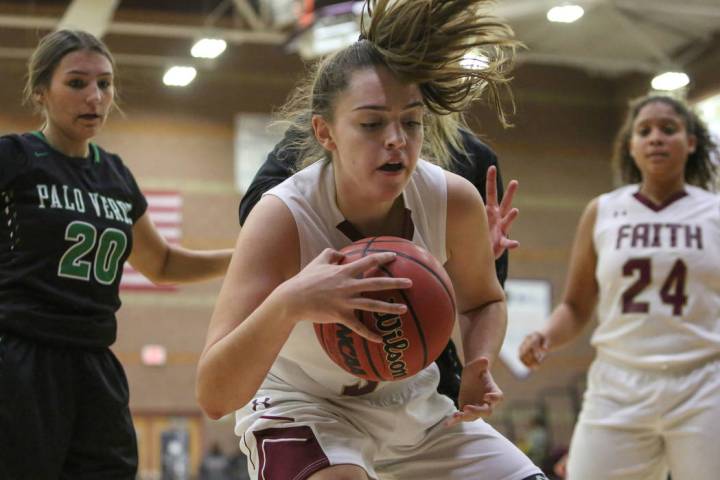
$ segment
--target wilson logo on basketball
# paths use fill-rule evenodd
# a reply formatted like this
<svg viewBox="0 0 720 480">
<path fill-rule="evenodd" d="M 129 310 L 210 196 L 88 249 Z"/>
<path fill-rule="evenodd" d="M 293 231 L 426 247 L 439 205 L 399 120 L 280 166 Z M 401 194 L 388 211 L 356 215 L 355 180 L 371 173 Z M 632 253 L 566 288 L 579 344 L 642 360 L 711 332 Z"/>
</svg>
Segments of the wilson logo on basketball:
<svg viewBox="0 0 720 480">
<path fill-rule="evenodd" d="M 357 320 L 380 336 L 380 342 L 373 342 L 359 335 L 343 324 L 327 323 L 315 323 L 313 327 L 320 345 L 334 363 L 347 372 L 370 382 L 400 381 L 413 376 L 433 362 L 447 345 L 455 320 L 456 311 L 452 284 L 442 264 L 422 247 L 402 238 L 385 236 L 362 239 L 340 250 L 344 256 L 340 264 L 349 263 L 377 252 L 396 252 L 394 261 L 370 269 L 363 273 L 364 278 L 376 277 L 407 278 L 412 279 L 412 287 L 405 289 L 396 289 L 363 292 L 363 296 L 384 302 L 405 304 L 408 309 L 402 314 L 375 312 L 368 310 L 354 310 Z"/>
<path fill-rule="evenodd" d="M 399 315 L 378 313 L 373 313 L 373 317 L 375 321 L 375 325 L 382 336 L 387 364 L 393 377 L 397 379 L 408 375 L 407 364 L 403 357 L 403 352 L 410 347 L 409 341 L 403 337 L 402 325 L 402 321 Z M 388 300 L 392 302 L 392 298 Z"/>
</svg>

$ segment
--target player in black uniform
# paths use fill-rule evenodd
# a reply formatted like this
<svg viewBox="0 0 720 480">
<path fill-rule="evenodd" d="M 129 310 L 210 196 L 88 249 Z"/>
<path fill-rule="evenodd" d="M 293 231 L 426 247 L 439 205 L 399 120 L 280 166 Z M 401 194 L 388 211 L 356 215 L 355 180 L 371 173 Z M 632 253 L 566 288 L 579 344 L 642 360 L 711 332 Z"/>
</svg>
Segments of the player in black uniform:
<svg viewBox="0 0 720 480">
<path fill-rule="evenodd" d="M 128 386 L 122 367 L 109 349 L 116 336 L 116 311 L 120 305 L 118 292 L 123 263 L 128 258 L 135 268 L 156 282 L 187 282 L 219 276 L 225 272 L 232 250 L 198 252 L 168 245 L 153 226 L 146 211 L 147 204 L 130 171 L 118 157 L 89 142 L 102 127 L 114 101 L 113 58 L 105 46 L 93 36 L 83 32 L 62 30 L 43 37 L 29 62 L 26 96 L 45 117 L 41 131 L 0 137 L 0 375 L 0 479 L 135 479 L 137 467 L 137 446 L 128 404 Z"/>
<path fill-rule="evenodd" d="M 508 250 L 518 246 L 518 242 L 507 238 L 510 225 L 517 214 L 517 209 L 510 208 L 513 196 L 517 188 L 517 181 L 509 182 L 507 196 L 503 198 L 503 187 L 496 154 L 472 133 L 464 129 L 460 129 L 463 151 L 454 148 L 450 148 L 452 159 L 450 170 L 469 180 L 481 194 L 487 206 L 488 215 L 491 221 L 499 220 L 500 237 L 495 240 L 496 258 L 496 272 L 502 286 L 507 277 L 508 265 Z M 265 161 L 258 171 L 241 201 L 239 208 L 239 220 L 242 225 L 252 209 L 265 192 L 284 181 L 298 170 L 297 160 L 301 153 L 295 145 L 293 132 L 289 128 L 283 138 L 268 155 Z M 436 361 L 439 367 L 441 376 L 437 391 L 451 397 L 457 406 L 462 368 L 454 343 L 450 341 L 445 349 Z M 501 202 L 498 206 L 498 197 Z"/>
</svg>

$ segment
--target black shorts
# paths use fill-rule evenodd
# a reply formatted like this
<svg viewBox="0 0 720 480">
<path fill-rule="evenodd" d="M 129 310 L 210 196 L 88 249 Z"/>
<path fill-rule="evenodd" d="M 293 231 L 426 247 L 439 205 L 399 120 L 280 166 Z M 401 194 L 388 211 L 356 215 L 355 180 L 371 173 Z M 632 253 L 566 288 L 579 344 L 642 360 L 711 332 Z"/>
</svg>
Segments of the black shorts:
<svg viewBox="0 0 720 480">
<path fill-rule="evenodd" d="M 44 345 L 0 331 L 0 478 L 4 480 L 117 479 L 129 480 L 135 478 L 137 469 L 137 443 L 128 405 L 128 384 L 121 365 L 110 349 L 92 350 Z"/>
</svg>

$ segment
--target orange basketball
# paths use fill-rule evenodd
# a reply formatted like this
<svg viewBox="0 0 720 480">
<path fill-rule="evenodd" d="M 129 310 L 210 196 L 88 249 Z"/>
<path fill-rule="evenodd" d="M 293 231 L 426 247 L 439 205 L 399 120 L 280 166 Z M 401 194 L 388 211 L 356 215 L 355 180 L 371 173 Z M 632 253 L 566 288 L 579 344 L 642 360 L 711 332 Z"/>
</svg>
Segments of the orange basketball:
<svg viewBox="0 0 720 480">
<path fill-rule="evenodd" d="M 392 251 L 397 253 L 396 260 L 365 273 L 365 277 L 378 276 L 409 278 L 414 282 L 412 288 L 365 293 L 370 297 L 389 302 L 404 303 L 408 308 L 404 315 L 375 313 L 357 310 L 356 315 L 367 327 L 382 336 L 383 343 L 370 342 L 341 324 L 314 324 L 315 332 L 323 348 L 332 360 L 345 370 L 361 378 L 372 381 L 394 381 L 410 377 L 426 367 L 436 359 L 447 345 L 452 331 L 456 315 L 454 292 L 449 278 L 442 265 L 427 251 L 414 243 L 398 237 L 382 236 L 360 240 L 340 250 L 346 256 L 342 263 L 348 263 L 372 253 Z"/>
</svg>

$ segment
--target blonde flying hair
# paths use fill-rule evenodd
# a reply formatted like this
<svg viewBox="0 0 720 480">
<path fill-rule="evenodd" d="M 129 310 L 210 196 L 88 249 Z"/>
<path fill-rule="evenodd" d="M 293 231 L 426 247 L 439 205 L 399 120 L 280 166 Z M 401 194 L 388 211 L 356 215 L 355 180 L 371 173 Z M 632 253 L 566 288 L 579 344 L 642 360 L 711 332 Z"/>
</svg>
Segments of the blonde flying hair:
<svg viewBox="0 0 720 480">
<path fill-rule="evenodd" d="M 280 112 L 282 121 L 287 127 L 291 141 L 284 147 L 299 154 L 299 164 L 306 166 L 329 155 L 316 141 L 311 124 L 312 115 L 319 115 L 332 122 L 336 97 L 347 88 L 353 71 L 374 67 L 387 67 L 401 82 L 418 84 L 428 111 L 424 123 L 425 140 L 422 154 L 424 158 L 448 166 L 451 148 L 462 151 L 458 128 L 464 125 L 462 113 L 485 94 L 503 125 L 508 125 L 503 104 L 503 93 L 507 93 L 512 104 L 508 76 L 518 44 L 509 25 L 487 15 L 487 8 L 494 3 L 489 0 L 368 0 L 365 6 L 369 17 L 369 26 L 362 19 L 360 39 L 352 45 L 326 57 L 312 66 L 309 74 Z M 487 67 L 479 69 L 461 62 L 468 53 L 487 61 Z"/>
</svg>

